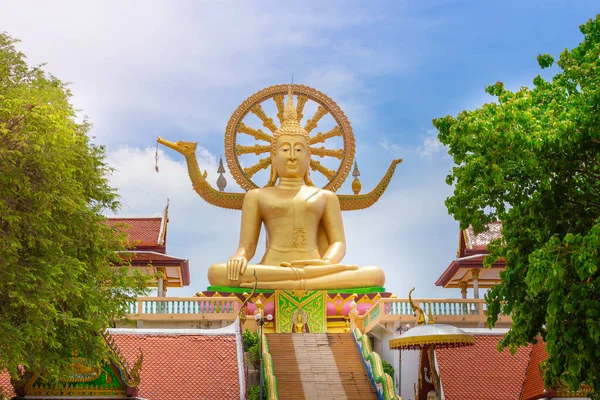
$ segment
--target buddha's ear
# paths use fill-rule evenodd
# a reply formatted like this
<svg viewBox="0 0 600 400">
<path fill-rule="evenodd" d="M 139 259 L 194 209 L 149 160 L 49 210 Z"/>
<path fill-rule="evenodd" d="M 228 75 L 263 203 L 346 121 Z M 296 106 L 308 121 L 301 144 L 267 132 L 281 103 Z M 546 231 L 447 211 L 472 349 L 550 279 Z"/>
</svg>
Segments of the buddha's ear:
<svg viewBox="0 0 600 400">
<path fill-rule="evenodd" d="M 310 168 L 308 165 L 304 176 L 304 181 L 307 186 L 314 186 L 314 185 L 310 177 Z"/>
<path fill-rule="evenodd" d="M 274 166 L 274 158 L 273 154 L 271 154 L 271 158 L 270 175 L 268 183 L 266 184 L 267 188 L 269 186 L 273 186 L 276 184 L 278 177 L 278 175 L 275 167 Z"/>
</svg>

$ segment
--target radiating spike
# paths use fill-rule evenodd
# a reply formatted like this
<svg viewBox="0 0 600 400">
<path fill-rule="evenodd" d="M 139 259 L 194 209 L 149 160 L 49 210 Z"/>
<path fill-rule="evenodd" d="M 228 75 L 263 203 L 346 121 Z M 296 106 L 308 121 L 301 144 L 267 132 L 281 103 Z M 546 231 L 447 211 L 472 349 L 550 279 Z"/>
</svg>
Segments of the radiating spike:
<svg viewBox="0 0 600 400">
<path fill-rule="evenodd" d="M 311 155 L 315 155 L 321 157 L 321 158 L 326 156 L 333 157 L 334 157 L 341 160 L 343 157 L 343 149 L 335 149 L 337 150 L 330 149 L 326 149 L 326 148 L 322 146 L 320 147 L 311 147 L 310 149 Z"/>
<path fill-rule="evenodd" d="M 317 135 L 313 136 L 310 140 L 310 144 L 322 143 L 326 140 L 330 138 L 338 136 L 342 136 L 342 134 L 341 130 L 338 125 L 330 130 L 324 133 L 319 132 Z"/>
<path fill-rule="evenodd" d="M 273 99 L 277 107 L 278 112 L 277 116 L 281 124 L 283 122 L 284 104 L 284 95 L 282 94 L 278 94 L 273 97 Z"/>
<path fill-rule="evenodd" d="M 274 123 L 272 119 L 268 117 L 262 108 L 260 104 L 256 104 L 250 111 L 256 115 L 263 122 L 263 126 L 264 126 L 274 133 L 277 129 L 277 127 Z"/>
<path fill-rule="evenodd" d="M 328 113 L 327 109 L 323 106 L 319 106 L 317 110 L 311 119 L 308 120 L 306 126 L 305 125 L 305 130 L 309 133 L 316 127 L 319 121 L 322 117 Z"/>
<path fill-rule="evenodd" d="M 272 136 L 264 132 L 259 129 L 254 129 L 246 125 L 242 122 L 241 124 L 240 122 L 238 129 L 238 133 L 242 133 L 247 134 L 254 137 L 257 140 L 262 140 L 267 142 L 271 142 L 272 138 Z"/>
<path fill-rule="evenodd" d="M 244 169 L 244 174 L 249 178 L 250 178 L 256 173 L 262 169 L 264 169 L 268 167 L 271 163 L 271 159 L 270 157 L 266 157 L 259 160 L 258 163 L 250 167 Z"/>
<path fill-rule="evenodd" d="M 256 144 L 253 146 L 249 146 L 237 145 L 236 148 L 236 154 L 240 155 L 245 154 L 253 153 L 257 155 L 262 154 L 268 152 L 270 152 L 271 146 L 269 145 L 260 145 Z"/>
<path fill-rule="evenodd" d="M 298 102 L 296 107 L 297 119 L 299 123 L 302 120 L 303 116 L 303 110 L 305 105 L 308 100 L 307 96 L 298 95 Z"/>
<path fill-rule="evenodd" d="M 334 177 L 336 172 L 325 167 L 318 161 L 314 160 L 310 160 L 310 168 L 321 173 L 325 176 L 330 180 Z"/>
</svg>

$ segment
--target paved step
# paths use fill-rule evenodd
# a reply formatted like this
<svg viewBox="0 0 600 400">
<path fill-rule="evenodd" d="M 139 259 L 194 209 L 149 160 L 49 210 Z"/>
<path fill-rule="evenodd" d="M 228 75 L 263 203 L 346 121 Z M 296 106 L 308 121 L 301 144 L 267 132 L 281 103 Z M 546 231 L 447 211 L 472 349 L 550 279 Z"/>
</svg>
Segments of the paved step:
<svg viewBox="0 0 600 400">
<path fill-rule="evenodd" d="M 331 349 L 335 359 L 340 377 L 344 385 L 345 392 L 348 399 L 366 399 L 373 400 L 377 399 L 377 395 L 364 365 L 362 357 L 352 335 L 348 333 L 342 333 L 338 334 L 328 334 Z"/>
<path fill-rule="evenodd" d="M 351 334 L 268 334 L 267 337 L 275 374 L 278 384 L 279 397 L 286 400 L 317 399 L 323 400 L 330 399 L 348 399 L 353 400 L 366 399 L 373 400 L 377 399 L 376 394 L 366 371 L 360 354 Z"/>
</svg>

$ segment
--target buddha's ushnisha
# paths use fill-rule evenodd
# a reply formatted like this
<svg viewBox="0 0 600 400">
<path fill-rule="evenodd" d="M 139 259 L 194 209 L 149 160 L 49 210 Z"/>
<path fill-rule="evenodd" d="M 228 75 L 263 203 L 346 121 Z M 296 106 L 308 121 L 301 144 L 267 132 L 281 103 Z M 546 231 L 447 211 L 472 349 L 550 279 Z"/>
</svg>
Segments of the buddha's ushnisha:
<svg viewBox="0 0 600 400">
<path fill-rule="evenodd" d="M 233 256 L 225 263 L 214 264 L 209 268 L 208 277 L 211 286 L 252 287 L 254 283 L 253 270 L 257 272 L 259 289 L 328 289 L 362 287 L 380 287 L 384 285 L 385 275 L 381 269 L 373 266 L 361 267 L 341 263 L 346 251 L 346 243 L 339 201 L 333 192 L 314 187 L 309 176 L 310 153 L 308 132 L 302 128 L 297 118 L 290 86 L 281 126 L 274 134 L 271 144 L 271 169 L 269 182 L 266 187 L 249 191 L 244 197 L 239 247 Z M 261 228 L 264 223 L 267 232 L 266 251 L 259 264 L 248 264 L 255 254 Z"/>
</svg>

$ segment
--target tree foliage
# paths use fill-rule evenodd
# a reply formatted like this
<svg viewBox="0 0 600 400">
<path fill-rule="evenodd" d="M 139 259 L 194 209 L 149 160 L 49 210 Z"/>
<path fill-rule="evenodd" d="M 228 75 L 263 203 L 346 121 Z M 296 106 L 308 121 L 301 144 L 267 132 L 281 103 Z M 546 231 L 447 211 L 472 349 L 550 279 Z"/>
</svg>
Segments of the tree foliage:
<svg viewBox="0 0 600 400">
<path fill-rule="evenodd" d="M 23 54 L 14 49 L 16 41 L 4 33 L 0 35 L 0 370 L 6 369 L 15 377 L 21 368 L 51 378 L 67 372 L 71 356 L 76 352 L 98 362 L 105 356 L 106 349 L 99 333 L 124 314 L 126 302 L 145 292 L 145 281 L 140 275 L 128 275 L 125 269 L 111 268 L 110 264 L 119 262 L 114 250 L 125 250 L 125 238 L 103 223 L 102 211 L 119 207 L 118 197 L 106 180 L 110 169 L 104 162 L 104 148 L 91 143 L 87 134 L 91 126 L 87 122 L 77 123 L 66 85 L 56 78 L 47 74 L 39 67 L 29 67 Z"/>
<path fill-rule="evenodd" d="M 506 270 L 501 276 L 503 282 L 490 290 L 486 297 L 488 305 L 488 321 L 494 325 L 500 312 L 513 315 L 513 326 L 500 345 L 512 350 L 543 337 L 550 357 L 545 364 L 547 386 L 563 384 L 574 390 L 583 382 L 592 386 L 596 397 L 600 392 L 600 209 L 600 15 L 579 27 L 584 36 L 579 46 L 561 53 L 556 74 L 549 82 L 538 75 L 533 81 L 533 89 L 523 87 L 515 92 L 509 91 L 499 82 L 485 89 L 497 100 L 472 111 L 463 111 L 456 118 L 449 116 L 433 120 L 442 143 L 447 145 L 456 165 L 447 178 L 447 183 L 455 185 L 453 196 L 446 200 L 447 209 L 460 223 L 462 229 L 472 224 L 476 232 L 484 231 L 488 222 L 501 220 L 503 239 L 493 242 L 485 262 L 489 267 L 499 256 L 506 259 Z M 554 60 L 550 55 L 540 55 L 537 60 L 542 68 L 553 66 Z"/>
</svg>

